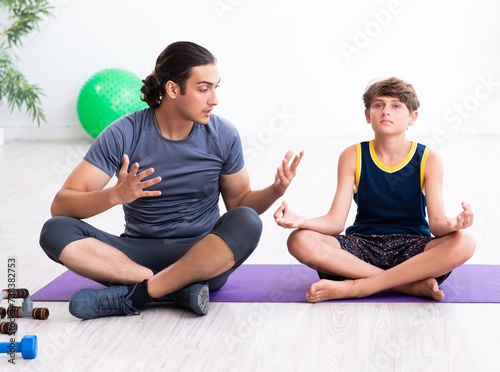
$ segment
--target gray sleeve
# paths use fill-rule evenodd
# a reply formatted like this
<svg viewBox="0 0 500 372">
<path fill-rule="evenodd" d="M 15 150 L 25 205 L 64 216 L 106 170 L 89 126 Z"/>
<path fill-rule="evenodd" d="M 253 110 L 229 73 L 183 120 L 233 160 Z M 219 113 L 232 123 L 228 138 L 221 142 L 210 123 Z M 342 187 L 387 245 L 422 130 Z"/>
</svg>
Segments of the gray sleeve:
<svg viewBox="0 0 500 372">
<path fill-rule="evenodd" d="M 127 133 L 126 133 L 128 126 L 123 124 L 125 124 L 126 118 L 121 118 L 106 128 L 96 139 L 91 146 L 84 158 L 87 161 L 100 169 L 111 177 L 119 172 L 126 149 Z"/>
<path fill-rule="evenodd" d="M 223 167 L 221 171 L 222 174 L 232 174 L 237 172 L 241 170 L 244 165 L 244 161 L 242 145 L 241 139 L 237 130 L 233 125 L 228 122 L 226 122 L 224 133 L 224 140 L 226 144 L 226 149 L 227 151 Z"/>
</svg>

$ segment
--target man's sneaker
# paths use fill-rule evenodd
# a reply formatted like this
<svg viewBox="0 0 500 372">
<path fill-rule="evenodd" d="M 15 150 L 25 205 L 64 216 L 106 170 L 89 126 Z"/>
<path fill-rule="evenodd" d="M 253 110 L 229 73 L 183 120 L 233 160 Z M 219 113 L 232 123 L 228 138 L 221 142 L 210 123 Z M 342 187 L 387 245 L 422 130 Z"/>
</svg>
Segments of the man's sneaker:
<svg viewBox="0 0 500 372">
<path fill-rule="evenodd" d="M 181 306 L 191 310 L 199 315 L 206 315 L 208 311 L 209 297 L 209 288 L 207 283 L 195 283 L 170 294 L 169 293 L 169 297 L 177 304 Z"/>
<path fill-rule="evenodd" d="M 83 289 L 76 292 L 71 298 L 69 304 L 69 312 L 76 317 L 84 320 L 110 316 L 139 315 L 139 311 L 132 306 L 132 300 L 129 299 L 135 289 L 135 285 L 131 291 L 129 286 L 112 286 L 101 290 L 89 289 Z"/>
</svg>

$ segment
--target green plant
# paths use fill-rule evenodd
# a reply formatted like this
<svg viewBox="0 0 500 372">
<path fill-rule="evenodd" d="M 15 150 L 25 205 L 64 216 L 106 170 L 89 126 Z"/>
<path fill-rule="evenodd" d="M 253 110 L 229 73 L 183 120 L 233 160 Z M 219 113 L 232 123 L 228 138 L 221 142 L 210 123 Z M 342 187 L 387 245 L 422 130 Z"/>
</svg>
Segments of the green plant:
<svg viewBox="0 0 500 372">
<path fill-rule="evenodd" d="M 23 38 L 32 32 L 38 29 L 38 24 L 44 17 L 52 15 L 51 11 L 53 7 L 49 4 L 48 0 L 0 0 L 0 15 L 5 16 L 1 13 L 6 13 L 6 25 L 0 25 L 0 100 L 6 100 L 11 112 L 16 108 L 21 109 L 25 107 L 27 114 L 40 125 L 41 121 L 45 122 L 46 120 L 41 104 L 40 96 L 43 94 L 42 90 L 36 85 L 29 83 L 26 78 L 18 69 L 16 65 L 18 58 L 14 52 L 15 48 L 21 47 Z"/>
</svg>

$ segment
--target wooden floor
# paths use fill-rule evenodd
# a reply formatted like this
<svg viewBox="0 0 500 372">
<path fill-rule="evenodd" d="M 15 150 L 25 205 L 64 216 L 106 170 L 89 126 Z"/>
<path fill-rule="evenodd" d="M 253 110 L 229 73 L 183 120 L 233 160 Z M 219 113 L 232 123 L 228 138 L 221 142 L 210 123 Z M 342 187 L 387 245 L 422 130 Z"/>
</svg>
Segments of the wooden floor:
<svg viewBox="0 0 500 372">
<path fill-rule="evenodd" d="M 24 334 L 37 334 L 39 341 L 39 354 L 35 360 L 15 359 L 15 368 L 9 364 L 7 355 L 0 355 L 0 370 L 53 371 L 344 371 L 500 371 L 500 304 L 373 304 L 322 303 L 318 304 L 240 303 L 211 303 L 208 316 L 200 317 L 169 305 L 151 307 L 135 317 L 122 317 L 80 321 L 69 314 L 66 303 L 35 303 L 50 308 L 49 320 L 18 319 L 18 341 Z M 15 142 L 0 146 L 0 268 L 0 287 L 8 287 L 7 268 L 9 258 L 15 259 L 16 285 L 34 292 L 66 270 L 47 258 L 39 246 L 38 237 L 42 225 L 49 216 L 49 206 L 54 195 L 72 168 L 79 162 L 89 145 L 89 141 L 43 142 Z M 476 214 L 475 225 L 471 230 L 478 242 L 477 253 L 468 263 L 500 264 L 500 239 L 497 214 L 500 209 L 498 194 L 500 146 L 499 137 L 454 137 L 437 146 L 445 165 L 445 197 L 448 215 L 459 213 L 461 200 L 470 201 Z M 273 139 L 272 143 L 261 144 L 247 163 L 254 188 L 266 186 L 274 177 L 275 170 L 287 149 L 307 150 L 298 174 L 285 198 L 296 212 L 311 217 L 327 212 L 335 189 L 337 157 L 341 150 L 359 138 L 304 138 L 300 139 Z M 274 208 L 262 215 L 264 231 L 261 243 L 247 263 L 297 263 L 286 250 L 285 240 L 290 231 L 279 228 L 272 219 Z M 96 225 L 111 232 L 120 233 L 123 223 L 120 207 L 90 220 Z M 0 335 L 0 341 L 8 342 L 8 335 Z"/>
</svg>

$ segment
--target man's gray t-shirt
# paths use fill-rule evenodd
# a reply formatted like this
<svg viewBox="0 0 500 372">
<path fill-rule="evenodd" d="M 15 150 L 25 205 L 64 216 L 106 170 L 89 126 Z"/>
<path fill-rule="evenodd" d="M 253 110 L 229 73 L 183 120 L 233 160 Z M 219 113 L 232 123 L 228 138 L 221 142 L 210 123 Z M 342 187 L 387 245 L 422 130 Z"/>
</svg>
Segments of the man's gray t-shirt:
<svg viewBox="0 0 500 372">
<path fill-rule="evenodd" d="M 148 189 L 153 190 L 161 190 L 161 196 L 140 198 L 131 203 L 123 205 L 125 216 L 125 230 L 122 236 L 146 238 L 187 238 L 201 236 L 211 231 L 220 216 L 218 204 L 220 192 L 219 185 L 219 175 L 236 173 L 243 168 L 244 162 L 241 141 L 236 129 L 229 121 L 212 114 L 208 124 L 195 124 L 191 133 L 186 139 L 175 141 L 164 138 L 156 126 L 153 109 L 147 108 L 122 117 L 105 129 L 93 143 L 84 159 L 99 168 L 110 176 L 117 175 L 122 165 L 124 153 L 130 157 L 130 168 L 136 161 L 139 165 L 139 172 L 153 167 L 155 171 L 148 179 L 161 176 L 162 181 Z"/>
</svg>

